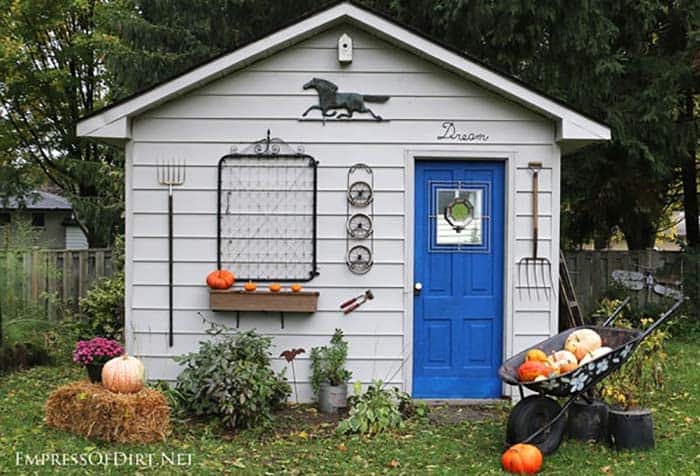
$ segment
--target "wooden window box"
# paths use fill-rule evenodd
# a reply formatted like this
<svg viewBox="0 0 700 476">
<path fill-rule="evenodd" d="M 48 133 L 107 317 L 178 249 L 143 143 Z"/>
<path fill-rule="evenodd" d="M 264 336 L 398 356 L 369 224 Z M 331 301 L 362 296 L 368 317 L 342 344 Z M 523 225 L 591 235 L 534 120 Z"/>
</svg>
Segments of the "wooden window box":
<svg viewBox="0 0 700 476">
<path fill-rule="evenodd" d="M 304 291 L 296 293 L 288 292 L 282 292 L 276 293 L 264 291 L 249 292 L 237 290 L 210 290 L 210 308 L 214 311 L 248 311 L 304 313 L 312 313 L 317 311 L 319 293 Z"/>
</svg>

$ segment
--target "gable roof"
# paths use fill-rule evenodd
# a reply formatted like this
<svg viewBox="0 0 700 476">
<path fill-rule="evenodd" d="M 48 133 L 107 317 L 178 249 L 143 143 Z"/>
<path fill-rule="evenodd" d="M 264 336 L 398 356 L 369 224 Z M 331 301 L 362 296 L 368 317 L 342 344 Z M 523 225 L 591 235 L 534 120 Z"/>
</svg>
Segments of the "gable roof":
<svg viewBox="0 0 700 476">
<path fill-rule="evenodd" d="M 0 201 L 0 209 L 10 210 L 13 209 L 40 210 L 72 210 L 72 205 L 70 201 L 58 195 L 52 193 L 40 191 L 36 191 L 34 192 L 36 200 L 29 198 L 22 202 L 21 202 L 15 198 L 9 198 L 5 207 Z"/>
<path fill-rule="evenodd" d="M 554 120 L 557 125 L 557 139 L 564 152 L 571 151 L 593 142 L 609 140 L 612 133 L 607 125 L 580 112 L 561 101 L 536 90 L 516 78 L 495 70 L 478 60 L 466 56 L 434 41 L 408 27 L 399 24 L 385 16 L 349 1 L 344 1 L 324 8 L 290 25 L 230 52 L 208 61 L 177 76 L 124 99 L 81 119 L 77 125 L 77 135 L 121 144 L 130 138 L 130 119 L 181 95 L 247 66 L 343 22 L 348 22 L 396 46 L 413 53 L 493 92 Z"/>
</svg>

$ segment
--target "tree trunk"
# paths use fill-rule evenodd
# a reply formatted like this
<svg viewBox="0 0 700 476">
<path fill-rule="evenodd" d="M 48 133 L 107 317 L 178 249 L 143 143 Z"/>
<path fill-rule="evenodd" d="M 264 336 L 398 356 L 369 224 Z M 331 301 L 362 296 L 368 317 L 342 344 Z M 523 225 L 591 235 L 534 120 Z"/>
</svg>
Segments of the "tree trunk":
<svg viewBox="0 0 700 476">
<path fill-rule="evenodd" d="M 647 217 L 641 214 L 627 214 L 624 218 L 620 226 L 626 241 L 629 250 L 639 250 L 650 249 L 654 247 L 657 230 L 653 223 L 648 220 Z"/>
<path fill-rule="evenodd" d="M 692 92 L 687 92 L 685 98 L 685 103 L 681 113 L 680 122 L 688 128 L 686 143 L 688 148 L 683 150 L 681 160 L 681 166 L 683 189 L 683 197 L 684 213 L 686 228 L 686 238 L 688 246 L 693 247 L 700 245 L 700 234 L 697 181 L 698 181 L 697 158 L 697 146 L 694 121 L 694 102 Z"/>
</svg>

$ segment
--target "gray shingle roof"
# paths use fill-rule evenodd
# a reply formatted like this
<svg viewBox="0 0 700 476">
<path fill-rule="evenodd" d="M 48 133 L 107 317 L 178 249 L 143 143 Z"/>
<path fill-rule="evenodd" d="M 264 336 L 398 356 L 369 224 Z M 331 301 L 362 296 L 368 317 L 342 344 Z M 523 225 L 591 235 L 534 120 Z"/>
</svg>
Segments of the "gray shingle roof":
<svg viewBox="0 0 700 476">
<path fill-rule="evenodd" d="M 30 199 L 26 199 L 26 205 L 24 208 L 32 210 L 71 210 L 72 208 L 70 201 L 58 195 L 46 192 L 40 191 L 36 192 L 38 196 L 36 201 L 34 202 Z M 17 199 L 10 198 L 7 206 L 3 206 L 2 202 L 0 202 L 0 209 L 15 209 L 19 208 Z"/>
</svg>

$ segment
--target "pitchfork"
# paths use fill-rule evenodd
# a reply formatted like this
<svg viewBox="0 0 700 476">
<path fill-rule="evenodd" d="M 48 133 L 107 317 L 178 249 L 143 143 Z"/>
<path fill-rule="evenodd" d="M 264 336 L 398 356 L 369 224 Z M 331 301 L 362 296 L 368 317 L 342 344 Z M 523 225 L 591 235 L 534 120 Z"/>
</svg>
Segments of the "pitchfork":
<svg viewBox="0 0 700 476">
<path fill-rule="evenodd" d="M 169 345 L 171 348 L 174 344 L 173 329 L 173 187 L 183 185 L 186 177 L 186 162 L 177 160 L 179 161 L 173 161 L 158 163 L 157 176 L 160 185 L 168 186 L 168 263 L 169 285 Z"/>
<path fill-rule="evenodd" d="M 522 282 L 521 271 L 524 267 L 526 286 L 530 296 L 530 274 L 534 279 L 534 285 L 536 292 L 539 298 L 539 288 L 544 287 L 546 297 L 548 294 L 548 289 L 552 287 L 551 262 L 547 257 L 538 257 L 539 202 L 538 204 L 538 174 L 542 167 L 542 162 L 528 162 L 528 168 L 533 174 L 533 251 L 532 256 L 522 257 L 518 263 L 518 279 Z M 539 284 L 538 269 L 539 269 L 542 281 L 542 285 Z"/>
</svg>

